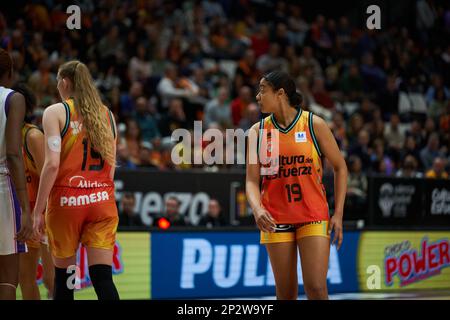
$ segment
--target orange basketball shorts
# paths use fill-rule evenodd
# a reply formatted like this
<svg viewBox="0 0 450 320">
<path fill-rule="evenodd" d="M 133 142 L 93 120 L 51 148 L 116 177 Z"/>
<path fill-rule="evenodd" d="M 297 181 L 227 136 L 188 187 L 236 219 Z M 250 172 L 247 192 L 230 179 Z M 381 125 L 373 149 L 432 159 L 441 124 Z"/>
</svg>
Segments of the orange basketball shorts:
<svg viewBox="0 0 450 320">
<path fill-rule="evenodd" d="M 49 243 L 53 255 L 58 258 L 67 258 L 75 255 L 80 243 L 87 247 L 97 248 L 109 250 L 113 250 L 115 242 L 118 223 L 118 214 L 114 194 L 114 188 L 97 188 L 81 189 L 62 187 L 57 187 L 52 190 L 48 203 L 46 217 L 46 224 Z"/>
</svg>

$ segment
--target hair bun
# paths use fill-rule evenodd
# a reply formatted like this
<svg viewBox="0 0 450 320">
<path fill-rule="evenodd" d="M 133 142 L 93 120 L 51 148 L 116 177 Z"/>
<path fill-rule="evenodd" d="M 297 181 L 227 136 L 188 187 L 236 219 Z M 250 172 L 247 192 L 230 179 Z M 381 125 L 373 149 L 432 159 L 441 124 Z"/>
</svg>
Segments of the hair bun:
<svg viewBox="0 0 450 320">
<path fill-rule="evenodd" d="M 295 91 L 293 95 L 289 98 L 291 104 L 295 106 L 298 106 L 302 104 L 303 98 L 302 94 L 298 91 Z"/>
</svg>

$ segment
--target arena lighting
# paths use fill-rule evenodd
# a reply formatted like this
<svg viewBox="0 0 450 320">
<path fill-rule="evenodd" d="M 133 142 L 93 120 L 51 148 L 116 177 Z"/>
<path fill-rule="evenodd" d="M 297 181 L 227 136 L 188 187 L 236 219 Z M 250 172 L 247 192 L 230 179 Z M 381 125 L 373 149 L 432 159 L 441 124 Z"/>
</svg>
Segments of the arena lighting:
<svg viewBox="0 0 450 320">
<path fill-rule="evenodd" d="M 166 218 L 162 218 L 158 220 L 158 226 L 160 229 L 164 229 L 165 230 L 169 228 L 171 224 L 170 223 Z"/>
</svg>

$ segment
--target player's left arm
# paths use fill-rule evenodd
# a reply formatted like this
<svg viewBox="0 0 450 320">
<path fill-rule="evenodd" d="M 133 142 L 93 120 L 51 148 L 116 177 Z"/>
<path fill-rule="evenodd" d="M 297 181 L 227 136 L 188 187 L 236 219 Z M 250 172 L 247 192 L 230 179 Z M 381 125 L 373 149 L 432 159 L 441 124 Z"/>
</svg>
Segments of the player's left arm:
<svg viewBox="0 0 450 320">
<path fill-rule="evenodd" d="M 56 179 L 59 170 L 61 147 L 61 130 L 59 121 L 60 111 L 64 111 L 61 104 L 56 104 L 49 107 L 44 111 L 43 119 L 45 154 L 45 158 L 41 173 L 41 177 L 46 177 L 40 179 L 39 187 L 34 212 L 34 217 L 40 216 L 45 209 L 48 197 Z"/>
<path fill-rule="evenodd" d="M 347 188 L 347 176 L 348 172 L 345 160 L 340 151 L 336 141 L 330 129 L 325 121 L 321 118 L 317 116 L 313 116 L 313 122 L 314 132 L 316 136 L 319 147 L 323 155 L 326 157 L 333 167 L 334 171 L 335 208 L 334 214 L 330 221 L 328 230 L 329 234 L 334 230 L 334 236 L 333 243 L 338 242 L 338 249 L 340 248 L 343 238 L 343 229 L 342 224 L 344 205 Z"/>
</svg>

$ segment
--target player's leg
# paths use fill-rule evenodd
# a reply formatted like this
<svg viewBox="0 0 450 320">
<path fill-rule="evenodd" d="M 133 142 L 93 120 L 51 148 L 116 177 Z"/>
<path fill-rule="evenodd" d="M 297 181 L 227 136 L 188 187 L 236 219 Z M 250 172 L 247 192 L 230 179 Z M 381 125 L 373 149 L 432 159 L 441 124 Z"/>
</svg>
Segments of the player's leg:
<svg viewBox="0 0 450 320">
<path fill-rule="evenodd" d="M 265 244 L 269 257 L 275 279 L 277 300 L 296 300 L 298 296 L 297 259 L 297 250 L 294 232 L 272 233 L 267 233 L 261 232 L 261 243 Z"/>
<path fill-rule="evenodd" d="M 39 258 L 40 254 L 39 243 L 37 243 L 37 248 L 35 244 L 27 243 L 28 248 L 28 252 L 20 254 L 19 282 L 22 294 L 23 300 L 40 300 L 40 294 L 38 286 L 36 280 L 36 276 Z"/>
<path fill-rule="evenodd" d="M 327 234 L 327 222 L 323 222 L 320 224 L 312 224 L 298 229 L 297 234 L 297 243 L 301 259 L 301 263 L 304 287 L 307 298 L 315 300 L 324 300 L 328 299 L 327 280 L 328 265 L 330 249 L 330 240 Z"/>
<path fill-rule="evenodd" d="M 89 269 L 89 274 L 96 293 L 99 300 L 118 300 L 119 296 L 112 277 L 112 270 L 113 256 L 118 220 L 117 209 L 114 202 L 95 206 L 90 209 L 90 213 L 84 226 L 82 232 L 81 243 L 86 246 Z"/>
<path fill-rule="evenodd" d="M 19 277 L 19 254 L 10 254 L 8 255 L 0 255 L 0 300 L 16 300 L 16 289 L 18 285 Z"/>
<path fill-rule="evenodd" d="M 112 268 L 113 250 L 104 249 L 89 247 L 87 247 L 87 253 L 89 265 L 89 274 L 96 293 L 99 300 L 118 300 L 119 296 L 112 277 Z"/>
<path fill-rule="evenodd" d="M 60 208 L 59 203 L 55 204 L 49 201 L 46 214 L 46 224 L 48 239 L 52 254 L 54 266 L 54 285 L 53 300 L 73 300 L 75 287 L 76 273 L 76 254 L 79 244 L 80 232 L 85 213 L 77 208 Z"/>
<path fill-rule="evenodd" d="M 55 271 L 53 261 L 49 247 L 47 244 L 41 244 L 41 257 L 43 268 L 43 282 L 48 292 L 48 298 L 51 299 L 53 298 L 54 288 L 54 283 Z"/>
<path fill-rule="evenodd" d="M 53 300 L 74 300 L 74 293 L 76 281 L 76 255 L 65 258 L 60 258 L 53 256 L 53 261 L 55 266 L 54 271 L 55 276 L 54 279 L 54 285 Z"/>
</svg>

